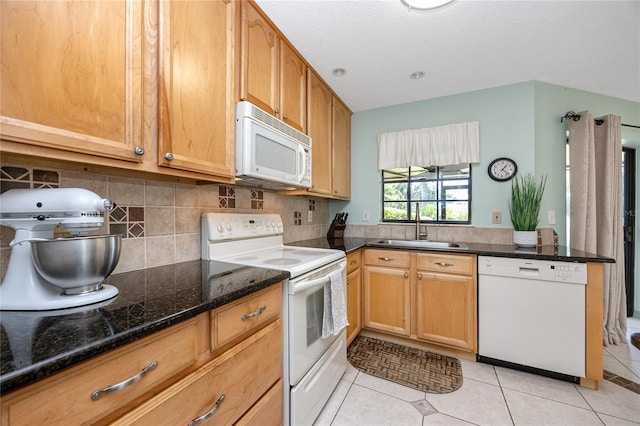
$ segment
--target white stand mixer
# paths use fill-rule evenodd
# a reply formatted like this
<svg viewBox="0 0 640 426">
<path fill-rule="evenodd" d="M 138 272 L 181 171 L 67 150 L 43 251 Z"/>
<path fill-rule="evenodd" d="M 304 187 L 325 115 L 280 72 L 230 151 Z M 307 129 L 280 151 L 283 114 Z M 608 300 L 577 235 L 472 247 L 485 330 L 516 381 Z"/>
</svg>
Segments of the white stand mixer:
<svg viewBox="0 0 640 426">
<path fill-rule="evenodd" d="M 92 292 L 72 295 L 65 294 L 57 287 L 45 280 L 36 270 L 33 263 L 31 241 L 39 241 L 45 239 L 53 239 L 53 229 L 59 225 L 75 235 L 100 229 L 104 221 L 103 212 L 111 210 L 115 205 L 109 200 L 102 198 L 90 191 L 78 188 L 47 188 L 43 189 L 18 189 L 8 191 L 0 195 L 0 224 L 16 229 L 15 237 L 10 244 L 12 250 L 6 275 L 0 287 L 0 310 L 53 310 L 81 306 L 96 303 L 115 297 L 118 293 L 118 289 L 110 285 L 102 285 L 100 289 Z"/>
</svg>

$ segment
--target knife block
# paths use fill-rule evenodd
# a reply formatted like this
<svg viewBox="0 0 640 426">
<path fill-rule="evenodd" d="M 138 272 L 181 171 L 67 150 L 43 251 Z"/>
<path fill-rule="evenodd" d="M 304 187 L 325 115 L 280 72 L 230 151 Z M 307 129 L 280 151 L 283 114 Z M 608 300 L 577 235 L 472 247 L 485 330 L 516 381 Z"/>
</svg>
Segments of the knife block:
<svg viewBox="0 0 640 426">
<path fill-rule="evenodd" d="M 344 238 L 344 231 L 346 227 L 346 223 L 343 218 L 342 221 L 337 214 L 333 220 L 327 233 L 327 239 L 340 239 Z"/>
</svg>

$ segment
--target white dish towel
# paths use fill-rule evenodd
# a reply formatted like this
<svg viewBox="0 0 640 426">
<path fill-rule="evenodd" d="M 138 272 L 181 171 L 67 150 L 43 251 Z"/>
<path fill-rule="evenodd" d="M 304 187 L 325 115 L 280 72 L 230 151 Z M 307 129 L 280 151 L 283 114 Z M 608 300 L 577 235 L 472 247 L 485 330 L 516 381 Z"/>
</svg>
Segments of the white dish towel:
<svg viewBox="0 0 640 426">
<path fill-rule="evenodd" d="M 345 294 L 345 285 L 341 271 L 334 271 L 329 274 L 329 280 L 324 287 L 324 306 L 322 332 L 321 338 L 326 338 L 332 335 L 336 335 L 349 324 L 347 318 Z"/>
</svg>

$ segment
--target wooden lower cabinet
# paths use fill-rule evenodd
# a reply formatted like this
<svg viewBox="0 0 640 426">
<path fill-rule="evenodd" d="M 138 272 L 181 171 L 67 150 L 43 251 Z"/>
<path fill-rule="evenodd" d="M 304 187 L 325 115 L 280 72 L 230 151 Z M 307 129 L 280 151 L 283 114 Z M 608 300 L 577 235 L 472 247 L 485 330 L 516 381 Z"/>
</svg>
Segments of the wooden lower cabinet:
<svg viewBox="0 0 640 426">
<path fill-rule="evenodd" d="M 416 332 L 417 338 L 473 352 L 477 351 L 477 321 L 476 274 L 477 268 L 475 255 L 466 255 L 435 253 L 416 253 L 417 280 L 415 313 L 416 317 Z"/>
<path fill-rule="evenodd" d="M 364 253 L 364 299 L 364 327 L 375 330 L 475 353 L 477 349 L 476 270 L 476 256 L 450 253 L 427 253 L 369 249 Z"/>
<path fill-rule="evenodd" d="M 347 317 L 349 324 L 346 329 L 347 335 L 347 347 L 358 334 L 362 327 L 362 297 L 361 260 L 361 250 L 347 254 Z"/>
<path fill-rule="evenodd" d="M 240 299 L 100 356 L 21 389 L 2 395 L 0 424 L 5 426 L 26 425 L 116 424 L 165 425 L 185 424 L 210 412 L 219 400 L 218 409 L 205 424 L 230 424 L 242 419 L 245 424 L 282 424 L 282 285 L 278 284 Z M 140 379 L 116 391 L 103 393 L 96 398 L 91 396 L 97 391 L 122 382 L 137 375 L 152 363 L 156 363 Z M 249 316 L 241 328 L 236 323 L 243 317 Z M 211 346 L 217 337 L 221 338 L 219 347 Z M 251 316 L 257 310 L 263 313 Z"/>
<path fill-rule="evenodd" d="M 282 330 L 281 321 L 277 320 L 169 388 L 120 419 L 114 424 L 119 425 L 187 424 L 207 419 L 207 424 L 231 424 L 241 418 L 282 376 Z"/>
<path fill-rule="evenodd" d="M 278 426 L 283 424 L 283 384 L 281 379 L 254 405 L 254 407 L 245 414 L 236 424 L 238 426 Z"/>
<path fill-rule="evenodd" d="M 35 384 L 2 396 L 2 425 L 11 425 L 62 424 L 60 425 L 95 423 L 115 412 L 137 398 L 159 386 L 196 364 L 199 354 L 199 341 L 207 337 L 200 334 L 199 321 L 206 323 L 204 316 L 188 321 L 97 358 Z M 104 393 L 92 399 L 95 392 L 135 376 L 155 361 L 156 366 L 136 383 L 115 392 Z"/>
<path fill-rule="evenodd" d="M 395 250 L 381 250 L 365 249 L 363 256 L 363 327 L 404 336 L 410 336 L 411 332 L 410 326 L 411 286 L 410 275 L 411 259 L 409 253 Z"/>
</svg>

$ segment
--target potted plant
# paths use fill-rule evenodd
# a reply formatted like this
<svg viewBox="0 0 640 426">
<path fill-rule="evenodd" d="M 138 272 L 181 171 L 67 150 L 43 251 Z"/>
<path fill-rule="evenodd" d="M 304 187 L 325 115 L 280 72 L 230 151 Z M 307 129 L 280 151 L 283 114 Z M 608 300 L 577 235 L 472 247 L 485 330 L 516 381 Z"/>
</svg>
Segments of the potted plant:
<svg viewBox="0 0 640 426">
<path fill-rule="evenodd" d="M 516 177 L 512 183 L 509 211 L 512 224 L 514 228 L 514 243 L 519 246 L 526 247 L 535 247 L 537 243 L 537 235 L 536 228 L 539 222 L 539 214 L 542 198 L 546 184 L 546 174 L 538 183 L 533 174 L 528 173 Z"/>
</svg>

